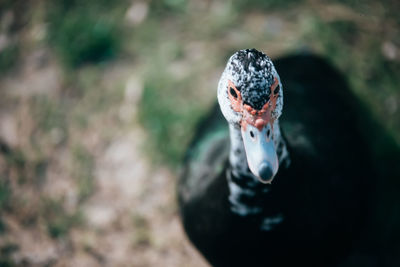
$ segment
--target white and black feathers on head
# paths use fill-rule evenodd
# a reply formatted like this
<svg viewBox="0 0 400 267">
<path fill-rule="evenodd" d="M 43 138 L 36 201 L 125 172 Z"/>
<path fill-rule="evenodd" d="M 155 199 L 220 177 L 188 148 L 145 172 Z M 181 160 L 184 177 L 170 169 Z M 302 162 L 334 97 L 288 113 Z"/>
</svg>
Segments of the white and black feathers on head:
<svg viewBox="0 0 400 267">
<path fill-rule="evenodd" d="M 281 114 L 283 101 L 282 92 L 282 87 L 280 79 L 270 58 L 263 53 L 253 48 L 251 49 L 240 50 L 231 56 L 221 77 L 218 88 L 218 100 L 220 104 L 222 112 L 227 120 L 236 124 L 240 119 L 241 115 L 232 110 L 229 103 L 227 90 L 228 86 L 228 80 L 230 80 L 240 92 L 244 104 L 246 104 L 259 111 L 269 99 L 271 92 L 271 87 L 276 77 L 279 81 L 279 94 L 275 111 L 272 113 L 276 120 Z"/>
<path fill-rule="evenodd" d="M 271 72 L 272 68 L 272 63 L 269 57 L 262 53 L 254 49 L 248 49 L 244 50 L 240 50 L 232 56 L 227 66 L 232 75 L 232 81 L 240 92 L 244 102 L 259 111 L 269 99 L 270 92 L 269 88 L 273 84 L 274 80 L 273 76 Z"/>
</svg>

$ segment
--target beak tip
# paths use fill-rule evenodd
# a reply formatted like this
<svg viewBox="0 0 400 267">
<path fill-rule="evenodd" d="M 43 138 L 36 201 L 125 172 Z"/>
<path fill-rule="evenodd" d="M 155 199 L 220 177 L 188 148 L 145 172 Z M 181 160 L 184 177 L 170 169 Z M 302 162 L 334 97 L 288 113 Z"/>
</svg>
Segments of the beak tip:
<svg viewBox="0 0 400 267">
<path fill-rule="evenodd" d="M 264 183 L 271 184 L 272 181 L 274 177 L 274 174 L 272 166 L 270 164 L 263 162 L 260 166 L 258 170 L 258 176 L 261 182 Z"/>
</svg>

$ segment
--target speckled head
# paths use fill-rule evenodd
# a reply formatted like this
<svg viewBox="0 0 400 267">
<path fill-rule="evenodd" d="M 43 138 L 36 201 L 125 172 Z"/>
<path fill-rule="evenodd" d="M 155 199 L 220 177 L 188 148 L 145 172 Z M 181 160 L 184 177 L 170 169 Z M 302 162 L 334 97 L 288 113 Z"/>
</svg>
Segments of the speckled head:
<svg viewBox="0 0 400 267">
<path fill-rule="evenodd" d="M 283 102 L 282 91 L 282 87 L 279 76 L 275 69 L 271 60 L 267 55 L 254 49 L 245 49 L 237 52 L 231 56 L 221 77 L 218 89 L 218 99 L 223 113 L 228 122 L 238 124 L 241 122 L 245 108 L 240 108 L 247 106 L 247 110 L 255 112 L 259 112 L 266 108 L 265 105 L 270 101 L 270 113 L 271 119 L 275 120 L 281 115 Z"/>
<path fill-rule="evenodd" d="M 248 49 L 246 50 L 240 50 L 232 56 L 228 64 L 228 70 L 231 74 L 231 81 L 240 92 L 244 103 L 246 103 L 255 109 L 260 110 L 269 98 L 270 91 L 269 89 L 273 82 L 274 78 L 271 72 L 272 63 L 266 55 L 254 49 Z"/>
<path fill-rule="evenodd" d="M 283 102 L 282 85 L 278 74 L 270 58 L 265 54 L 254 49 L 246 49 L 237 52 L 231 56 L 221 77 L 218 87 L 218 100 L 222 112 L 227 121 L 236 128 L 241 130 L 241 135 L 248 162 L 248 166 L 253 174 L 263 182 L 270 183 L 277 172 L 279 165 L 275 147 L 280 135 L 279 126 L 273 127 L 278 123 L 278 119 L 282 111 Z"/>
</svg>

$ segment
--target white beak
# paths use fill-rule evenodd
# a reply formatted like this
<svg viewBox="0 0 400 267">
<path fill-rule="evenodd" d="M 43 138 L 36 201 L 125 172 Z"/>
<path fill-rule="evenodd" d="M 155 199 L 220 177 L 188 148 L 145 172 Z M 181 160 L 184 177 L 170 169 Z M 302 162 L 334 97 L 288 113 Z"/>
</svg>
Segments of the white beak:
<svg viewBox="0 0 400 267">
<path fill-rule="evenodd" d="M 279 168 L 279 164 L 274 142 L 272 138 L 273 132 L 271 125 L 269 123 L 260 130 L 253 126 L 249 124 L 246 125 L 246 130 L 242 127 L 241 131 L 247 159 L 249 168 L 254 175 L 259 178 L 262 183 L 271 183 Z"/>
</svg>

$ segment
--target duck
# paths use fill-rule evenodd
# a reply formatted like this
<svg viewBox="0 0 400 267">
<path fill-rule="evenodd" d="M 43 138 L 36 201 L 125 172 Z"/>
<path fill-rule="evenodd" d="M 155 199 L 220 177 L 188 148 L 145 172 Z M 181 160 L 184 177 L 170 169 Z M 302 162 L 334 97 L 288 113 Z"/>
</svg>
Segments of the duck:
<svg viewBox="0 0 400 267">
<path fill-rule="evenodd" d="M 229 59 L 218 83 L 217 97 L 218 101 L 199 124 L 192 142 L 187 150 L 177 188 L 178 205 L 183 227 L 190 241 L 213 267 L 259 266 L 358 266 L 342 264 L 355 258 L 350 255 L 363 243 L 370 224 L 375 193 L 373 186 L 379 176 L 376 172 L 366 136 L 360 128 L 362 119 L 357 109 L 356 100 L 343 75 L 320 56 L 307 53 L 286 56 L 273 62 L 266 54 L 253 48 L 240 50 L 234 53 Z"/>
</svg>

